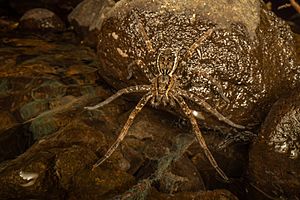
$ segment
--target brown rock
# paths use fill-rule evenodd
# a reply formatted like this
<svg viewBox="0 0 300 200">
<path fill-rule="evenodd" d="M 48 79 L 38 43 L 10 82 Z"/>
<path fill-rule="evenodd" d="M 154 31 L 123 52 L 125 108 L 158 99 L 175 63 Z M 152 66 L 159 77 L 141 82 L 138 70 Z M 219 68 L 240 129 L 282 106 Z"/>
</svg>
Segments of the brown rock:
<svg viewBox="0 0 300 200">
<path fill-rule="evenodd" d="M 10 0 L 9 3 L 11 8 L 17 13 L 21 15 L 22 15 L 29 10 L 36 8 L 43 8 L 48 9 L 54 11 L 56 11 L 60 18 L 66 19 L 66 15 L 67 15 L 75 8 L 77 4 L 78 4 L 83 0 L 40 0 L 30 1 L 14 0 Z"/>
<path fill-rule="evenodd" d="M 30 135 L 23 129 L 20 123 L 17 123 L 17 121 L 15 117 L 11 112 L 2 110 L 1 112 L 0 110 L 0 162 L 4 161 L 8 159 L 12 159 L 16 157 L 18 155 L 26 150 L 30 145 L 32 143 Z"/>
<path fill-rule="evenodd" d="M 214 190 L 212 191 L 206 191 L 194 193 L 183 192 L 173 196 L 169 197 L 167 197 L 167 199 L 178 200 L 184 199 L 189 200 L 187 199 L 204 200 L 237 200 L 238 198 L 228 191 L 224 190 Z"/>
<path fill-rule="evenodd" d="M 90 199 L 94 200 L 99 199 L 109 199 L 113 194 L 117 194 L 121 191 L 128 189 L 135 182 L 134 177 L 130 175 L 123 171 L 115 169 L 106 169 L 98 168 L 93 172 L 89 169 L 77 174 L 77 175 L 74 179 L 73 187 L 71 192 L 71 196 L 73 196 L 77 199 Z"/>
<path fill-rule="evenodd" d="M 0 19 L 0 33 L 7 32 L 11 31 L 17 28 L 19 24 L 18 22 L 8 19 L 2 19 L 4 18 Z M 0 14 L 2 10 L 0 8 Z"/>
<path fill-rule="evenodd" d="M 132 195 L 135 189 L 143 195 L 148 193 L 148 199 L 237 199 L 231 193 L 225 190 L 213 190 L 214 188 L 224 188 L 229 186 L 216 180 L 216 172 L 207 160 L 188 126 L 175 123 L 179 118 L 166 112 L 145 107 L 138 115 L 121 145 L 108 160 L 93 171 L 91 167 L 106 151 L 115 140 L 128 117 L 129 111 L 137 104 L 120 99 L 95 111 L 85 111 L 83 107 L 105 99 L 113 93 L 103 86 L 97 87 L 96 83 L 102 84 L 95 69 L 96 64 L 93 52 L 89 49 L 68 44 L 57 44 L 35 39 L 4 38 L 2 43 L 10 48 L 2 49 L 0 58 L 1 66 L 0 103 L 2 110 L 7 107 L 10 111 L 2 115 L 14 126 L 16 118 L 22 122 L 26 120 L 30 129 L 39 141 L 23 154 L 14 159 L 0 164 L 0 198 L 44 198 L 64 199 L 67 192 L 69 199 L 108 199 L 120 195 Z M 157 55 L 161 48 L 182 46 L 182 53 L 209 27 L 217 25 L 219 29 L 199 47 L 198 51 L 186 63 L 192 67 L 187 70 L 187 74 L 196 69 L 207 71 L 222 84 L 225 94 L 231 101 L 226 104 L 206 78 L 202 76 L 185 89 L 199 87 L 201 97 L 223 113 L 246 125 L 258 115 L 262 117 L 272 102 L 287 88 L 294 87 L 299 77 L 298 68 L 293 59 L 292 37 L 285 25 L 273 16 L 263 10 L 258 11 L 259 21 L 252 18 L 236 20 L 238 14 L 229 19 L 229 23 L 225 20 L 232 11 L 212 12 L 211 18 L 205 15 L 211 8 L 204 9 L 199 6 L 199 11 L 191 12 L 189 5 L 176 7 L 174 12 L 158 12 L 155 7 L 145 7 L 153 1 L 137 1 L 130 2 L 155 47 L 154 58 L 147 57 L 144 42 L 136 30 L 138 22 L 126 6 L 120 8 L 116 7 L 106 13 L 102 36 L 98 50 L 102 64 L 99 74 L 117 89 L 135 84 L 148 83 L 143 73 L 135 65 L 127 71 L 127 66 L 139 55 L 154 72 Z M 240 179 L 247 164 L 247 150 L 245 145 L 229 145 L 220 150 L 222 132 L 215 122 L 210 123 L 204 112 L 204 124 L 215 129 L 202 129 L 209 148 L 220 166 L 229 177 Z M 5 141 L 0 139 L 1 153 L 5 151 L 4 145 Z M 99 17 L 93 24 L 102 23 L 104 18 Z M 186 13 L 175 12 L 183 7 L 187 9 Z M 85 16 L 87 21 L 88 13 L 79 12 L 78 16 Z M 142 182 L 152 183 L 144 189 Z M 127 79 L 130 72 L 133 72 L 131 79 Z M 236 188 L 229 189 L 236 194 Z M 13 130 L 10 135 L 20 132 Z M 244 15 L 250 13 L 242 9 Z M 123 52 L 123 47 L 131 51 Z M 204 192 L 206 188 L 214 191 Z M 214 6 L 207 1 L 207 6 Z M 165 20 L 166 15 L 171 18 Z M 260 107 L 266 104 L 265 108 Z"/>
<path fill-rule="evenodd" d="M 2 186 L 0 192 L 0 199 L 19 198 L 33 197 L 46 198 L 46 197 L 57 198 L 60 196 L 56 182 L 56 176 L 53 175 L 49 167 L 53 158 L 53 156 L 50 152 L 44 151 L 34 153 L 29 159 L 22 160 L 24 161 L 14 166 L 10 164 L 6 163 L 1 164 L 0 169 L 1 176 L 0 177 L 0 182 Z M 49 194 L 50 189 L 53 193 Z"/>
<path fill-rule="evenodd" d="M 192 192 L 181 192 L 174 194 L 170 195 L 162 193 L 160 193 L 154 190 L 151 191 L 151 194 L 150 194 L 148 199 L 151 200 L 188 200 L 192 199 L 197 200 L 238 200 L 238 198 L 228 191 L 226 190 L 217 189 L 217 190 L 208 191 Z M 127 198 L 123 199 L 125 200 Z"/>
<path fill-rule="evenodd" d="M 21 18 L 19 27 L 22 29 L 34 31 L 62 31 L 66 28 L 63 22 L 56 14 L 49 10 L 41 8 L 37 8 L 27 11 Z"/>
<path fill-rule="evenodd" d="M 300 92 L 298 90 L 286 98 L 282 98 L 274 104 L 263 125 L 260 131 L 259 136 L 253 145 L 250 152 L 249 171 L 250 186 L 257 196 L 255 199 L 263 199 L 269 196 L 276 198 L 296 199 L 300 197 L 300 121 Z"/>
<path fill-rule="evenodd" d="M 63 129 L 48 137 L 40 140 L 24 153 L 15 159 L 5 163 L 1 163 L 0 168 L 0 184 L 2 185 L 0 193 L 0 199 L 5 198 L 27 198 L 31 197 L 40 198 L 62 198 L 63 194 L 62 191 L 70 191 L 70 194 L 82 197 L 81 199 L 92 199 L 103 198 L 103 195 L 107 195 L 112 192 L 117 193 L 125 190 L 134 183 L 134 177 L 119 169 L 119 165 L 115 164 L 110 164 L 108 168 L 104 169 L 99 167 L 92 171 L 91 166 L 96 162 L 97 158 L 95 152 L 104 145 L 106 141 L 99 131 L 92 128 L 81 122 L 76 121 L 70 124 Z"/>
<path fill-rule="evenodd" d="M 83 38 L 83 42 L 88 45 L 94 47 L 96 47 L 98 42 L 98 35 L 101 28 L 103 22 L 109 10 L 114 6 L 115 2 L 112 0 L 100 0 L 102 1 L 94 0 L 86 0 L 82 2 L 69 14 L 68 19 L 70 23 L 74 26 L 76 32 Z"/>
<path fill-rule="evenodd" d="M 200 174 L 195 166 L 186 156 L 183 156 L 171 165 L 169 170 L 163 176 L 160 181 L 160 191 L 169 194 L 184 192 L 201 191 L 201 190 L 205 191 L 206 188 Z"/>
<path fill-rule="evenodd" d="M 10 112 L 2 110 L 1 112 L 0 110 L 0 133 L 11 128 L 16 125 L 17 122 L 15 118 Z"/>
<path fill-rule="evenodd" d="M 182 83 L 182 89 L 193 92 L 209 103 L 226 116 L 231 116 L 231 120 L 239 124 L 258 123 L 262 121 L 273 102 L 283 93 L 299 84 L 299 67 L 296 63 L 292 34 L 287 24 L 263 8 L 259 1 L 244 1 L 230 5 L 221 2 L 217 3 L 210 1 L 192 1 L 188 3 L 184 1 L 148 1 L 142 0 L 128 1 L 124 0 L 117 3 L 107 14 L 100 31 L 98 47 L 98 53 L 101 65 L 99 69 L 104 79 L 117 90 L 129 86 L 149 83 L 144 73 L 135 63 L 138 59 L 143 61 L 150 74 L 157 74 L 157 58 L 162 49 L 170 48 L 174 51 L 179 49 L 179 69 L 174 73 L 179 76 Z M 184 55 L 191 46 L 196 41 L 208 30 L 214 28 L 212 35 L 204 41 L 192 52 L 192 56 L 184 61 Z M 229 99 L 229 103 L 225 101 L 205 73 L 210 75 L 222 86 L 224 95 Z M 146 46 L 147 36 L 152 44 L 153 53 L 149 53 L 151 48 Z M 211 126 L 216 126 L 218 121 L 214 119 Z M 204 113 L 207 123 L 210 116 Z M 144 27 L 145 35 L 140 27 Z M 231 12 L 234 5 L 235 12 Z M 190 105 L 196 109 L 201 108 Z"/>
<path fill-rule="evenodd" d="M 101 151 L 108 145 L 107 139 L 117 125 L 117 116 L 123 111 L 124 103 L 108 106 L 96 114 L 87 112 L 83 107 L 88 103 L 105 98 L 110 94 L 102 87 L 94 84 L 98 77 L 95 69 L 94 54 L 89 48 L 74 46 L 70 44 L 62 44 L 50 43 L 41 39 L 30 39 L 16 38 L 12 37 L 3 38 L 5 47 L 1 47 L 0 58 L 3 63 L 0 68 L 0 99 L 1 117 L 0 152 L 1 159 L 0 168 L 0 199 L 65 199 L 65 193 L 80 195 L 85 199 L 95 193 L 95 199 L 103 199 L 105 195 L 112 193 L 119 193 L 126 190 L 134 183 L 135 179 L 122 168 L 118 162 L 112 164 L 108 163 L 108 169 L 97 169 L 92 173 L 91 167 L 101 155 Z M 28 149 L 28 141 L 24 136 L 25 134 L 32 139 L 33 135 L 37 142 Z M 115 157 L 124 159 L 121 154 L 115 153 Z M 112 175 L 117 175 L 117 179 L 111 179 Z M 94 119 L 90 118 L 94 114 Z"/>
</svg>

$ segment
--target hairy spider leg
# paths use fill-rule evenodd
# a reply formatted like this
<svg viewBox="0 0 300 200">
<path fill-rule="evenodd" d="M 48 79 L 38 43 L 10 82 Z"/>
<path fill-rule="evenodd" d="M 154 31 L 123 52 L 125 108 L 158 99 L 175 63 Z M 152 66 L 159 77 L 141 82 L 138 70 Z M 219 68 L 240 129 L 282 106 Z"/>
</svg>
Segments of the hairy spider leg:
<svg viewBox="0 0 300 200">
<path fill-rule="evenodd" d="M 94 110 L 105 105 L 109 104 L 111 102 L 124 94 L 126 94 L 138 92 L 146 92 L 150 91 L 151 88 L 150 85 L 135 85 L 137 86 L 132 86 L 125 88 L 122 89 L 118 91 L 114 94 L 105 100 L 94 106 L 86 107 L 84 107 L 85 109 L 90 110 Z"/>
<path fill-rule="evenodd" d="M 188 92 L 181 89 L 179 89 L 178 92 L 180 95 L 194 102 L 198 105 L 205 108 L 205 109 L 213 115 L 218 118 L 218 120 L 222 121 L 233 127 L 241 129 L 245 129 L 245 126 L 240 125 L 233 122 L 224 116 L 211 106 L 206 102 L 204 101 L 199 97 L 191 92 Z"/>
<path fill-rule="evenodd" d="M 190 58 L 198 47 L 209 37 L 210 37 L 215 29 L 216 28 L 212 28 L 212 29 L 207 30 L 204 34 L 199 37 L 199 39 L 194 42 L 189 48 L 183 57 L 183 60 L 186 60 Z M 191 79 L 193 79 L 193 77 L 201 75 L 205 76 L 211 83 L 217 87 L 217 91 L 223 100 L 229 103 L 230 101 L 224 94 L 223 89 L 220 83 L 208 74 L 202 71 L 192 72 L 192 75 Z M 198 54 L 201 58 L 201 55 L 199 55 L 199 51 L 197 51 Z"/>
<path fill-rule="evenodd" d="M 146 32 L 141 22 L 140 21 L 138 16 L 134 10 L 133 13 L 137 21 L 137 25 L 138 31 L 142 36 L 144 41 L 145 41 L 147 49 L 149 53 L 153 53 L 154 51 L 151 41 L 146 33 Z"/>
<path fill-rule="evenodd" d="M 140 34 L 141 35 L 143 40 L 145 43 L 147 50 L 150 55 L 154 53 L 155 51 L 151 42 L 151 41 L 148 36 L 145 30 L 145 29 L 140 21 L 138 16 L 136 12 L 134 10 L 133 13 L 136 19 L 137 23 L 137 30 Z M 155 78 L 154 74 L 152 73 L 146 65 L 141 59 L 138 59 L 133 62 L 144 72 L 144 73 L 147 77 L 150 82 L 151 82 L 152 79 Z"/>
<path fill-rule="evenodd" d="M 133 111 L 130 114 L 118 137 L 116 140 L 110 147 L 103 157 L 94 164 L 92 170 L 93 170 L 100 165 L 108 158 L 111 156 L 111 155 L 117 148 L 127 134 L 129 129 L 131 126 L 136 116 L 142 109 L 146 104 L 152 96 L 152 94 L 151 92 L 147 92 L 149 93 L 145 94 L 135 107 Z"/>
<path fill-rule="evenodd" d="M 205 77 L 215 86 L 216 86 L 217 90 L 218 93 L 225 102 L 230 103 L 230 101 L 224 94 L 224 92 L 222 86 L 219 81 L 218 81 L 212 77 L 212 76 L 207 73 L 203 71 L 197 70 L 197 71 L 195 70 L 192 74 L 192 80 L 194 76 L 199 76 L 201 75 Z"/>
<path fill-rule="evenodd" d="M 210 37 L 215 29 L 216 28 L 213 28 L 209 29 L 196 40 L 189 48 L 184 55 L 183 55 L 181 60 L 185 62 L 190 58 L 191 58 L 196 49 L 197 48 L 208 38 Z M 184 69 L 185 68 L 181 66 L 183 65 L 181 65 L 180 69 L 179 69 L 177 74 L 180 75 Z M 183 62 L 179 63 L 182 64 L 182 63 Z M 186 84 L 184 83 L 183 83 L 181 84 Z"/>
<path fill-rule="evenodd" d="M 212 28 L 208 30 L 202 35 L 192 44 L 183 57 L 184 61 L 185 60 L 191 57 L 193 54 L 196 48 L 197 48 L 209 37 L 210 37 L 215 29 L 216 28 Z"/>
<path fill-rule="evenodd" d="M 173 74 L 176 70 L 178 66 L 179 53 L 181 49 L 178 49 L 175 53 L 175 59 L 174 64 L 170 73 L 169 72 L 169 76 L 171 76 L 171 78 Z"/>
<path fill-rule="evenodd" d="M 181 96 L 177 95 L 178 96 L 174 97 L 183 111 L 184 113 L 188 118 L 189 119 L 192 126 L 193 131 L 196 137 L 206 156 L 211 164 L 214 168 L 225 181 L 229 181 L 229 179 L 225 173 L 223 171 L 218 165 L 216 161 L 208 148 L 208 147 L 202 134 L 198 126 L 197 120 L 195 118 L 192 113 L 192 111 L 188 106 L 184 100 Z"/>
</svg>

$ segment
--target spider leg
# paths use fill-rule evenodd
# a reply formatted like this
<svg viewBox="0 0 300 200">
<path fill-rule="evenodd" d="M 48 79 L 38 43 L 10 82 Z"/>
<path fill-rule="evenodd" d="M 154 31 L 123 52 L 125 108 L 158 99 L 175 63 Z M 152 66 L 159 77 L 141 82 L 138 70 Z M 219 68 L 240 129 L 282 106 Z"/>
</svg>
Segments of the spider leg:
<svg viewBox="0 0 300 200">
<path fill-rule="evenodd" d="M 215 109 L 210 105 L 206 102 L 204 101 L 196 95 L 192 94 L 194 93 L 188 92 L 180 89 L 179 88 L 178 93 L 186 98 L 191 100 L 200 106 L 204 107 L 205 109 L 216 117 L 218 118 L 218 120 L 222 121 L 233 127 L 241 129 L 245 129 L 245 126 L 240 125 L 233 122 L 224 116 Z"/>
<path fill-rule="evenodd" d="M 202 76 L 208 79 L 210 83 L 211 82 L 214 86 L 216 86 L 217 91 L 218 93 L 225 102 L 230 103 L 230 101 L 224 94 L 223 88 L 219 81 L 218 81 L 212 77 L 212 76 L 207 73 L 203 71 L 197 70 L 198 71 L 193 71 L 192 76 L 192 78 L 198 76 L 196 77 L 201 76 Z"/>
<path fill-rule="evenodd" d="M 137 92 L 146 92 L 150 91 L 150 86 L 148 85 L 135 85 L 137 86 L 132 86 L 125 88 L 124 88 L 120 90 L 119 91 L 100 103 L 94 106 L 86 107 L 84 107 L 85 109 L 90 110 L 94 110 L 107 104 L 108 104 L 122 95 L 125 94 Z"/>
<path fill-rule="evenodd" d="M 137 21 L 137 25 L 138 31 L 142 36 L 143 39 L 146 44 L 147 49 L 149 53 L 153 53 L 154 51 L 151 41 L 146 33 L 145 29 L 139 19 L 138 14 L 137 16 L 136 12 L 133 11 L 133 13 Z"/>
<path fill-rule="evenodd" d="M 185 60 L 191 57 L 196 49 L 209 37 L 210 37 L 213 32 L 216 29 L 212 28 L 207 31 L 195 42 L 191 45 L 185 54 L 183 58 Z M 224 100 L 228 103 L 230 102 L 229 100 L 224 94 L 221 84 L 208 74 L 204 72 L 195 72 L 194 71 L 193 76 L 199 75 L 203 75 L 207 78 L 208 78 L 211 83 L 217 87 L 217 91 Z M 200 57 L 202 57 L 201 56 L 198 50 L 197 52 Z"/>
<path fill-rule="evenodd" d="M 218 93 L 225 102 L 230 103 L 230 101 L 224 94 L 223 88 L 221 84 L 216 80 L 214 78 L 207 74 L 208 75 L 207 77 L 210 81 L 211 83 L 217 87 L 217 91 Z"/>
<path fill-rule="evenodd" d="M 196 48 L 197 48 L 209 37 L 210 37 L 214 30 L 214 28 L 207 30 L 203 35 L 199 37 L 200 38 L 196 40 L 189 48 L 185 54 L 183 58 L 185 60 L 191 57 L 193 54 Z"/>
<path fill-rule="evenodd" d="M 108 158 L 110 157 L 112 153 L 116 150 L 119 145 L 123 140 L 132 124 L 136 116 L 146 104 L 152 96 L 151 92 L 149 92 L 143 96 L 134 109 L 130 114 L 118 137 L 114 143 L 111 146 L 102 158 L 93 165 L 93 170 L 100 165 Z"/>
<path fill-rule="evenodd" d="M 205 154 L 211 164 L 219 174 L 224 180 L 229 181 L 229 179 L 225 173 L 223 171 L 218 165 L 216 161 L 208 148 L 208 147 L 202 134 L 198 126 L 196 118 L 193 116 L 192 111 L 188 106 L 184 100 L 181 96 L 177 96 L 173 98 L 176 100 L 186 116 L 187 116 L 191 123 L 193 130 L 200 145 L 204 151 Z"/>
<path fill-rule="evenodd" d="M 181 60 L 183 61 L 178 65 L 180 66 L 177 74 L 182 74 L 182 72 L 184 69 L 185 68 L 181 66 L 182 63 L 186 63 L 189 58 L 191 58 L 196 49 L 209 37 L 210 37 L 215 29 L 216 28 L 213 28 L 209 29 L 200 36 L 189 48 L 183 56 Z"/>
</svg>

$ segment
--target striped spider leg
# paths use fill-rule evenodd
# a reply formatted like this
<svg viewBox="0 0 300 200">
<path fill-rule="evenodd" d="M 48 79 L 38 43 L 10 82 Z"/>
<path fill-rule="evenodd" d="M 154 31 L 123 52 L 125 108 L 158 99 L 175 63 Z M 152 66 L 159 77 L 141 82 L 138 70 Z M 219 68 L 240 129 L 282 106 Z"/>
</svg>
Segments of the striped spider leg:
<svg viewBox="0 0 300 200">
<path fill-rule="evenodd" d="M 192 57 L 192 56 L 196 49 L 199 56 L 201 57 L 201 56 L 198 49 L 197 49 L 205 40 L 206 39 L 211 36 L 215 28 L 212 28 L 207 31 L 194 42 L 195 43 L 191 45 L 184 55 L 181 60 L 183 60 L 185 61 Z M 198 70 L 192 72 L 192 76 L 190 78 L 192 79 L 197 77 L 202 76 L 208 79 L 212 85 L 216 86 L 217 91 L 221 97 L 225 102 L 229 103 L 230 101 L 224 94 L 223 89 L 221 84 L 210 75 L 207 73 L 203 71 Z M 182 70 L 184 69 L 179 69 Z M 184 84 L 186 83 L 181 83 Z"/>
<path fill-rule="evenodd" d="M 198 126 L 197 120 L 195 118 L 193 114 L 191 109 L 188 106 L 184 100 L 179 94 L 178 96 L 174 97 L 180 106 L 182 110 L 189 120 L 192 126 L 193 131 L 197 139 L 207 158 L 213 167 L 218 173 L 225 181 L 229 181 L 229 179 L 227 176 L 223 171 L 218 165 L 212 154 L 209 149 L 201 132 Z"/>
<path fill-rule="evenodd" d="M 192 72 L 192 76 L 189 78 L 193 79 L 195 76 L 195 78 L 200 77 L 205 77 L 209 82 L 210 83 L 214 86 L 216 86 L 216 90 L 217 92 L 220 96 L 226 103 L 230 103 L 230 100 L 225 96 L 222 85 L 217 80 L 207 73 L 203 71 L 199 70 L 195 71 Z"/>
<path fill-rule="evenodd" d="M 136 116 L 142 109 L 146 104 L 152 96 L 151 92 L 149 92 L 144 95 L 135 107 L 133 111 L 130 114 L 128 118 L 119 135 L 113 144 L 112 144 L 103 157 L 94 164 L 92 170 L 93 170 L 100 165 L 108 158 L 110 157 L 112 153 L 116 150 L 119 145 L 123 140 L 127 134 L 128 130 L 131 126 Z M 117 98 L 117 97 L 113 95 L 112 97 Z M 114 98 L 110 98 L 112 99 Z"/>
<path fill-rule="evenodd" d="M 117 91 L 117 93 L 116 93 L 105 100 L 94 106 L 84 107 L 85 109 L 90 110 L 94 110 L 104 106 L 108 104 L 116 99 L 121 96 L 125 94 L 135 93 L 140 92 L 146 92 L 150 90 L 150 86 L 148 85 L 135 85 L 137 86 L 133 86 L 127 87 Z"/>
<path fill-rule="evenodd" d="M 141 37 L 145 43 L 147 54 L 153 56 L 153 55 L 155 52 L 151 41 L 146 33 L 146 32 L 135 11 L 133 11 L 133 16 L 135 17 L 136 23 L 136 30 Z M 153 73 L 151 72 L 149 68 L 144 62 L 144 61 L 138 58 L 139 59 L 136 59 L 127 66 L 129 74 L 130 75 L 126 78 L 129 79 L 132 77 L 133 73 L 132 69 L 134 65 L 137 65 L 139 68 L 147 78 L 150 81 L 155 77 Z"/>
<path fill-rule="evenodd" d="M 231 126 L 240 129 L 245 129 L 245 127 L 241 125 L 235 123 L 230 120 L 224 116 L 215 109 L 209 104 L 203 100 L 198 96 L 191 92 L 188 92 L 184 90 L 180 89 L 178 91 L 179 95 L 180 95 L 194 102 L 198 105 L 205 108 L 205 109 L 213 115 L 218 118 L 219 121 L 222 121 Z"/>
<path fill-rule="evenodd" d="M 141 22 L 140 21 L 138 16 L 134 10 L 133 13 L 137 24 L 136 25 L 136 29 L 137 31 L 140 35 L 145 43 L 147 51 L 148 54 L 153 55 L 155 52 L 151 41 L 146 33 L 146 32 Z M 132 69 L 134 65 L 137 65 L 142 71 L 149 81 L 151 81 L 155 77 L 149 69 L 148 65 L 147 67 L 143 60 L 139 59 L 136 59 L 127 66 L 127 70 L 129 73 L 127 79 L 129 79 L 131 78 L 133 74 Z"/>
</svg>

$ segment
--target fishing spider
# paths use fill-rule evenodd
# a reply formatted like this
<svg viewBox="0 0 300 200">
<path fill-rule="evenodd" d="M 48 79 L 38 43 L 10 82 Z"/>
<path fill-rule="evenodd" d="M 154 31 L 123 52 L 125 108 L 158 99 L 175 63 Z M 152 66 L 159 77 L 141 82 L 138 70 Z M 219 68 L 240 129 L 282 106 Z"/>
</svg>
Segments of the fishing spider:
<svg viewBox="0 0 300 200">
<path fill-rule="evenodd" d="M 187 59 L 191 57 L 197 47 L 203 43 L 206 39 L 212 35 L 214 29 L 209 29 L 196 41 L 191 45 L 182 58 L 179 57 L 179 51 L 174 51 L 170 48 L 160 49 L 159 53 L 156 60 L 156 65 L 158 73 L 157 75 L 153 75 L 146 66 L 142 60 L 137 60 L 135 63 L 137 64 L 147 77 L 151 84 L 147 85 L 139 85 L 127 87 L 120 90 L 102 102 L 94 106 L 89 107 L 85 107 L 85 109 L 94 110 L 107 104 L 124 94 L 139 92 L 143 92 L 146 93 L 141 99 L 130 114 L 118 137 L 105 154 L 98 162 L 93 165 L 93 169 L 100 165 L 108 158 L 109 158 L 123 140 L 126 135 L 136 116 L 149 101 L 155 107 L 161 104 L 174 106 L 177 103 L 190 122 L 194 133 L 207 158 L 215 169 L 223 179 L 227 181 L 229 180 L 227 176 L 219 166 L 211 153 L 199 128 L 195 116 L 193 115 L 193 111 L 186 102 L 185 99 L 192 101 L 198 105 L 205 108 L 209 112 L 220 120 L 233 127 L 242 129 L 245 127 L 234 123 L 228 119 L 194 93 L 185 90 L 180 87 L 183 85 L 181 78 L 175 74 L 180 62 L 178 61 Z M 142 24 L 138 21 L 137 26 L 139 34 L 143 37 L 148 53 L 153 53 L 154 51 L 151 41 L 150 41 Z M 214 80 L 210 76 L 206 77 L 215 85 L 220 89 L 220 85 Z M 221 91 L 221 96 L 226 100 Z"/>
</svg>

